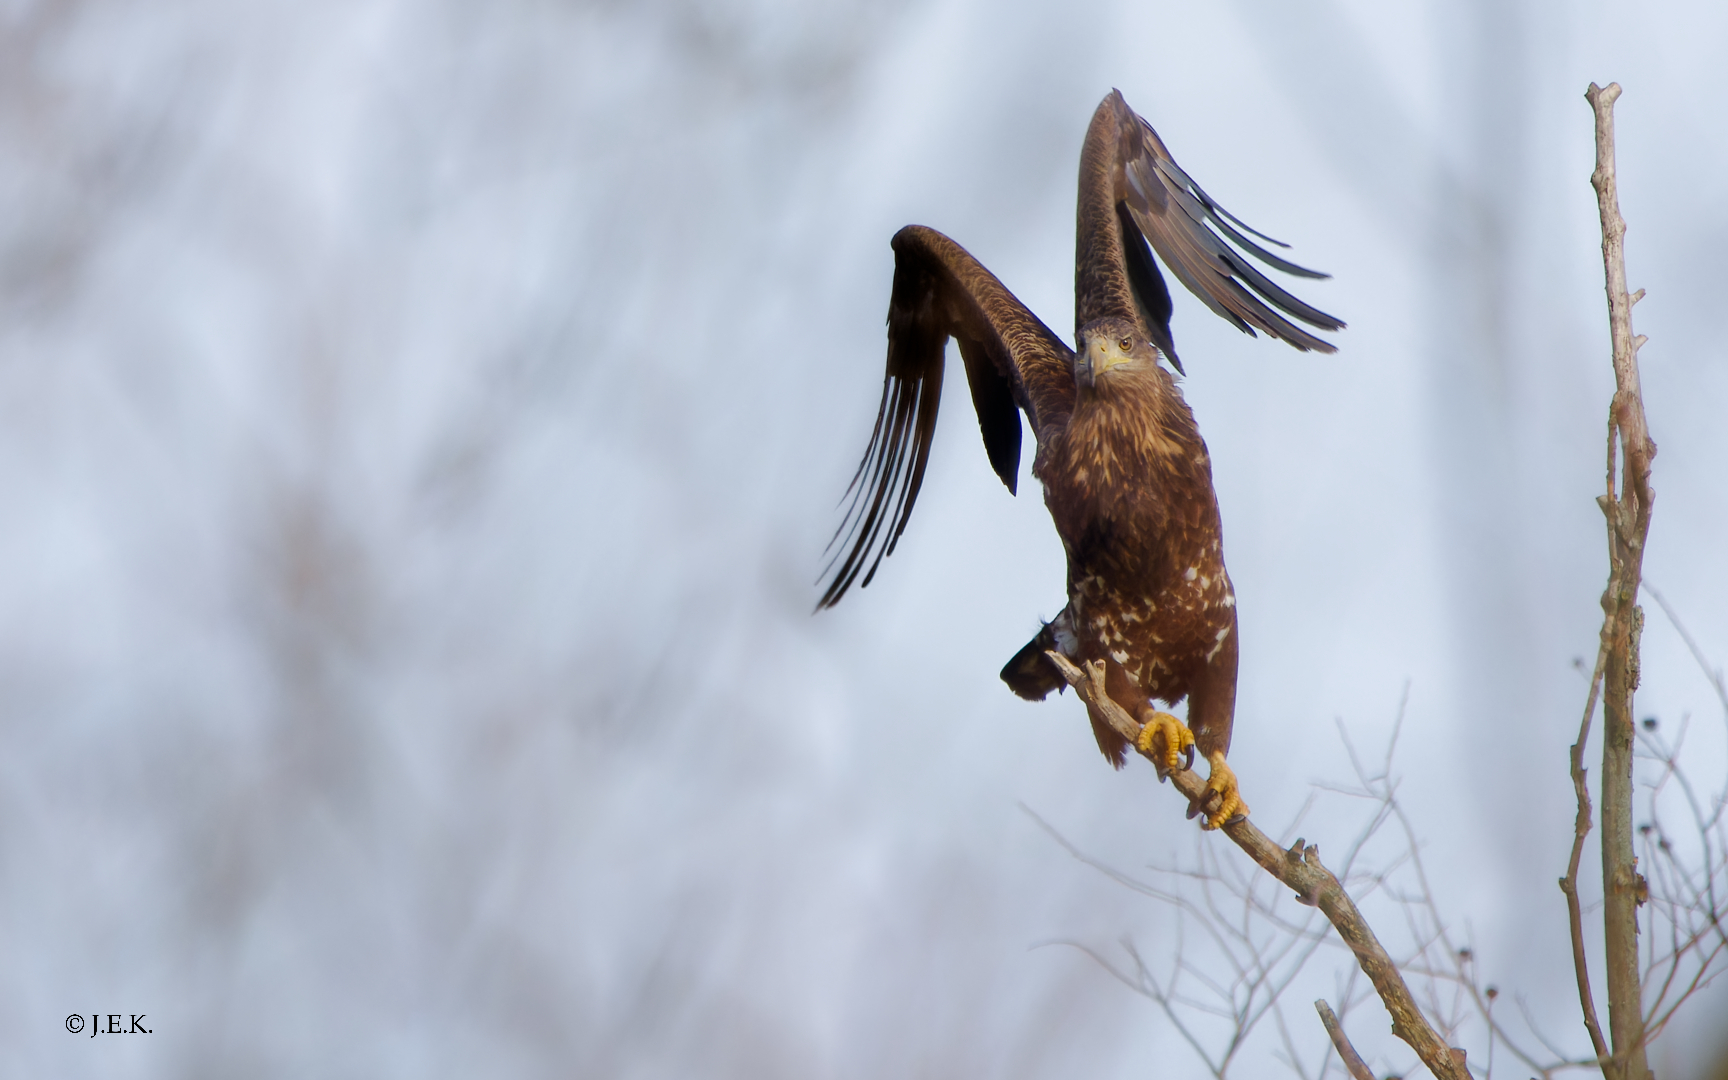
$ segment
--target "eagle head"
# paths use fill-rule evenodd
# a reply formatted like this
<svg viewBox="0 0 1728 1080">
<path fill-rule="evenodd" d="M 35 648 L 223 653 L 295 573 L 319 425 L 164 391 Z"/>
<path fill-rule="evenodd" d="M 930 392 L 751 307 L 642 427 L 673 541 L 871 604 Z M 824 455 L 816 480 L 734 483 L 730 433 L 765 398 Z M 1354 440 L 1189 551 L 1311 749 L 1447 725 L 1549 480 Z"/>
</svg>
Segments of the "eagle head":
<svg viewBox="0 0 1728 1080">
<path fill-rule="evenodd" d="M 1121 372 L 1149 372 L 1156 370 L 1158 353 L 1140 328 L 1130 321 L 1115 317 L 1105 317 L 1090 322 L 1079 331 L 1079 351 L 1075 363 L 1076 384 L 1081 393 L 1098 392 Z"/>
</svg>

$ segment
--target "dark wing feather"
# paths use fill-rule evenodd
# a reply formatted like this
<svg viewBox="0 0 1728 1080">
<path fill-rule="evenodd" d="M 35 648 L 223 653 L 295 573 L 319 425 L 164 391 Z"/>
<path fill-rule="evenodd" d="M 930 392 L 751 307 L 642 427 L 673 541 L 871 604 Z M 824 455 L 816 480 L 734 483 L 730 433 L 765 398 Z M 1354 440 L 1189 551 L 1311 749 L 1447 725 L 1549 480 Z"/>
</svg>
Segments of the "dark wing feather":
<svg viewBox="0 0 1728 1080">
<path fill-rule="evenodd" d="M 1064 425 L 1074 403 L 1072 352 L 969 253 L 938 231 L 909 225 L 893 238 L 896 263 L 888 320 L 889 345 L 883 395 L 869 445 L 847 492 L 850 504 L 832 543 L 838 563 L 818 606 L 833 607 L 854 583 L 867 587 L 883 557 L 891 554 L 909 518 L 922 483 L 937 417 L 947 338 L 958 339 L 991 466 L 1012 492 L 1017 478 L 1021 434 L 1018 410 L 1025 410 L 1039 439 L 1054 425 Z"/>
<path fill-rule="evenodd" d="M 982 342 L 967 336 L 957 336 L 977 417 L 991 466 L 1012 494 L 1016 494 L 1022 436 L 1022 429 L 1012 381 L 998 369 L 988 347 Z"/>
<path fill-rule="evenodd" d="M 1153 259 L 1145 238 L 1125 206 L 1119 203 L 1117 209 L 1122 238 L 1124 261 L 1132 295 L 1151 342 L 1161 350 L 1178 372 L 1185 372 L 1175 349 L 1169 324 L 1173 309 L 1173 303 L 1167 286 Z"/>
<path fill-rule="evenodd" d="M 1109 101 L 1117 119 L 1120 158 L 1125 178 L 1124 204 L 1139 230 L 1178 279 L 1214 312 L 1250 334 L 1256 328 L 1305 351 L 1335 352 L 1335 347 L 1285 318 L 1274 307 L 1296 319 L 1323 330 L 1342 330 L 1344 322 L 1297 299 L 1262 275 L 1241 252 L 1282 271 L 1313 279 L 1329 276 L 1287 261 L 1245 238 L 1230 222 L 1279 247 L 1288 246 L 1256 231 L 1223 209 L 1176 164 L 1156 132 L 1113 91 Z M 1219 233 L 1242 250 L 1231 248 Z"/>
</svg>

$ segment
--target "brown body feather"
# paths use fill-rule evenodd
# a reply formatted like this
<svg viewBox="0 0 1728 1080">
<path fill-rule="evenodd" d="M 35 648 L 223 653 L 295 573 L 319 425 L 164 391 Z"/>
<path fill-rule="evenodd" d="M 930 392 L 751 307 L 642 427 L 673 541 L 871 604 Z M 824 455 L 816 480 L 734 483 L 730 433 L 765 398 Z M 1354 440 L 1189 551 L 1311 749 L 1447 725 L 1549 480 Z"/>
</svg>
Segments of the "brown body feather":
<svg viewBox="0 0 1728 1080">
<path fill-rule="evenodd" d="M 1067 425 L 1043 444 L 1034 470 L 1044 484 L 1046 501 L 1068 556 L 1068 609 L 1063 613 L 1074 643 L 1064 650 L 1077 660 L 1106 660 L 1113 697 L 1135 714 L 1152 699 L 1174 704 L 1191 696 L 1188 721 L 1202 754 L 1229 751 L 1237 657 L 1235 598 L 1223 561 L 1221 527 L 1207 451 L 1191 413 L 1169 373 L 1151 364 L 1110 373 L 1109 392 L 1082 394 Z M 1102 751 L 1120 766 L 1126 748 L 1119 735 L 1095 718 L 1094 731 Z"/>
<path fill-rule="evenodd" d="M 1251 334 L 1256 327 L 1301 349 L 1334 350 L 1272 309 L 1327 330 L 1344 324 L 1278 289 L 1220 237 L 1281 270 L 1319 277 L 1264 250 L 1232 227 L 1230 217 L 1173 162 L 1158 135 L 1113 91 L 1095 112 L 1082 152 L 1076 255 L 1076 326 L 1081 355 L 1071 350 L 962 247 L 933 229 L 910 225 L 893 237 L 896 267 L 889 313 L 889 348 L 882 403 L 868 449 L 852 483 L 850 506 L 835 539 L 841 550 L 819 607 L 835 605 L 853 583 L 866 586 L 904 529 L 919 490 L 935 424 L 946 340 L 958 341 L 990 462 L 1011 491 L 1016 486 L 1023 410 L 1039 446 L 1034 468 L 1068 557 L 1067 607 L 1010 661 L 1001 676 L 1021 697 L 1040 698 L 1064 684 L 1044 652 L 1056 647 L 1077 660 L 1105 660 L 1110 694 L 1132 713 L 1144 716 L 1153 700 L 1190 702 L 1188 720 L 1202 753 L 1226 752 L 1230 743 L 1238 653 L 1235 599 L 1223 562 L 1220 520 L 1207 450 L 1174 378 L 1156 363 L 1160 352 L 1180 369 L 1170 331 L 1171 299 L 1152 251 L 1212 310 Z M 1099 748 L 1119 766 L 1126 750 L 1121 738 L 1094 717 Z M 1102 343 L 1120 348 L 1100 369 L 1088 350 Z"/>
</svg>

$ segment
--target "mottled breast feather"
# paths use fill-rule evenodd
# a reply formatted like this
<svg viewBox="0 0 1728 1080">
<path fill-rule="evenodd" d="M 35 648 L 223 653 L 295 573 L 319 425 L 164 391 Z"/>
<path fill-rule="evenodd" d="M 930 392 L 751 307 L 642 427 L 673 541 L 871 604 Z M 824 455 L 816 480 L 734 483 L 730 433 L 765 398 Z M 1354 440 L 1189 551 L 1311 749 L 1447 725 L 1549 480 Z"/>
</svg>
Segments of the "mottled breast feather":
<svg viewBox="0 0 1728 1080">
<path fill-rule="evenodd" d="M 1221 527 L 1207 448 L 1171 374 L 1145 361 L 1133 370 L 1116 370 L 1098 393 L 1079 396 L 1067 426 L 1041 451 L 1036 470 L 1045 487 L 1047 503 L 1068 555 L 1068 618 L 1078 642 L 1078 659 L 1108 661 L 1120 667 L 1146 697 L 1174 704 L 1193 693 L 1189 725 L 1207 736 L 1202 750 L 1228 749 L 1234 693 L 1235 599 L 1223 561 Z M 1119 762 L 1125 747 L 1106 729 L 1097 732 L 1102 749 Z M 1224 679 L 1223 664 L 1229 664 L 1229 689 L 1212 685 Z"/>
</svg>

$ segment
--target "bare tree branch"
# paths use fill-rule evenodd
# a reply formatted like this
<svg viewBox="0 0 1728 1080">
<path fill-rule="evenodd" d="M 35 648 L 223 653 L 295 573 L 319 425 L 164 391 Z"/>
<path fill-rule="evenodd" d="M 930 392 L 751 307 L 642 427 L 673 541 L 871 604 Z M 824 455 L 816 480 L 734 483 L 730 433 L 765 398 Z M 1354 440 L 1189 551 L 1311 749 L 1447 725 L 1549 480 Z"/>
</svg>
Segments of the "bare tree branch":
<svg viewBox="0 0 1728 1080">
<path fill-rule="evenodd" d="M 1350 1042 L 1334 1012 L 1323 998 L 1314 1003 L 1329 1036 L 1341 1059 L 1354 1080 L 1375 1080 L 1371 1071 Z"/>
<path fill-rule="evenodd" d="M 1582 915 L 1577 887 L 1577 876 L 1585 842 L 1591 828 L 1592 808 L 1583 761 L 1608 651 L 1605 641 L 1599 650 L 1586 707 L 1577 740 L 1571 748 L 1571 772 L 1577 803 L 1574 840 L 1566 874 L 1559 883 L 1567 904 L 1575 974 L 1584 1021 L 1597 1057 L 1603 1063 L 1605 1080 L 1615 1080 L 1609 1063 L 1611 1055 L 1602 1031 L 1592 992 L 1586 953 Z"/>
<path fill-rule="evenodd" d="M 1295 891 L 1300 902 L 1319 908 L 1353 952 L 1358 963 L 1373 984 L 1393 1019 L 1392 1032 L 1410 1046 L 1438 1080 L 1470 1080 L 1463 1053 L 1448 1046 L 1418 1008 L 1394 960 L 1388 955 L 1337 878 L 1320 861 L 1317 845 L 1304 845 L 1300 839 L 1287 850 L 1274 843 L 1248 819 L 1223 826 L 1222 831 L 1266 871 Z M 1047 653 L 1077 694 L 1132 745 L 1140 734 L 1140 726 L 1106 694 L 1104 665 L 1094 661 L 1083 670 L 1055 651 Z M 1171 783 L 1191 801 L 1201 798 L 1206 784 L 1191 769 L 1170 774 Z"/>
<path fill-rule="evenodd" d="M 1607 657 L 1603 671 L 1604 747 L 1602 786 L 1602 845 L 1605 947 L 1613 1067 L 1604 1069 L 1607 1080 L 1644 1080 L 1648 1075 L 1640 974 L 1637 911 L 1645 886 L 1637 871 L 1632 835 L 1633 695 L 1639 680 L 1639 638 L 1644 617 L 1636 602 L 1652 506 L 1649 477 L 1656 448 L 1649 435 L 1641 396 L 1637 351 L 1645 340 L 1632 334 L 1631 309 L 1638 298 L 1627 294 L 1623 240 L 1626 226 L 1618 208 L 1612 108 L 1622 89 L 1613 82 L 1605 89 L 1592 83 L 1586 94 L 1595 115 L 1596 165 L 1591 179 L 1598 196 L 1616 388 L 1610 411 L 1607 492 L 1599 501 L 1608 521 L 1610 576 L 1602 600 L 1605 616 L 1600 638 Z M 1622 478 L 1617 493 L 1613 466 L 1617 441 Z"/>
</svg>

